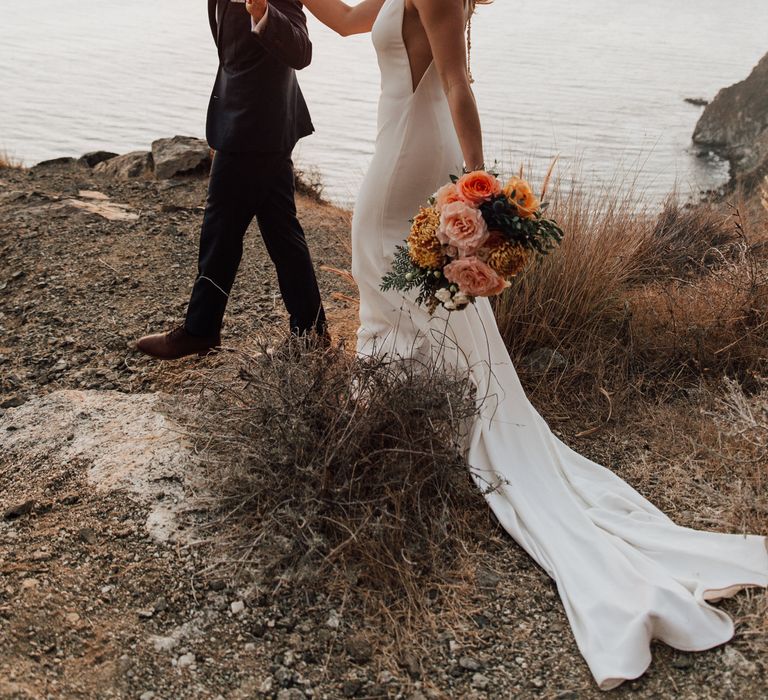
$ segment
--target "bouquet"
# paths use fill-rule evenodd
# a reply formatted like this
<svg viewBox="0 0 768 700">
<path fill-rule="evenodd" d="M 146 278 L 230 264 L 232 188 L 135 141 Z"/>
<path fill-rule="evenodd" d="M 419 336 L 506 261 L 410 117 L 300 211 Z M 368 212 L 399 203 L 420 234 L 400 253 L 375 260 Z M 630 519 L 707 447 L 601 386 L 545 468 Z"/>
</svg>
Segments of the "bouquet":
<svg viewBox="0 0 768 700">
<path fill-rule="evenodd" d="M 463 309 L 478 297 L 491 297 L 499 294 L 511 284 L 510 280 L 522 272 L 534 256 L 547 254 L 562 241 L 563 233 L 555 221 L 545 218 L 543 214 L 547 206 L 535 196 L 529 184 L 521 177 L 513 177 L 503 184 L 496 173 L 480 170 L 451 178 L 451 182 L 440 188 L 416 214 L 405 246 L 397 246 L 391 271 L 382 278 L 381 289 L 405 292 L 418 289 L 417 304 L 425 304 L 431 315 L 440 304 L 449 311 Z"/>
</svg>

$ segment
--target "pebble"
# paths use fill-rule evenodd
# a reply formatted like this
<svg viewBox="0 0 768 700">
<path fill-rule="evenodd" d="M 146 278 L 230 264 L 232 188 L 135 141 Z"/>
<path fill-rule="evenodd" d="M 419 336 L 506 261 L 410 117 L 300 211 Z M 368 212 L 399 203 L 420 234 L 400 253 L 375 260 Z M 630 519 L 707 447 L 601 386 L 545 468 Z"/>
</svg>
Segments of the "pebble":
<svg viewBox="0 0 768 700">
<path fill-rule="evenodd" d="M 21 586 L 21 591 L 29 591 L 38 588 L 39 584 L 39 580 L 32 578 L 27 578 L 22 581 Z"/>
<path fill-rule="evenodd" d="M 280 690 L 277 694 L 277 700 L 305 700 L 306 696 L 300 689 L 296 688 L 291 688 L 289 689 L 284 689 Z"/>
<path fill-rule="evenodd" d="M 486 690 L 490 683 L 490 679 L 486 676 L 480 673 L 475 673 L 472 678 L 471 685 L 474 688 L 480 690 Z"/>
<path fill-rule="evenodd" d="M 96 544 L 98 537 L 96 531 L 92 528 L 87 527 L 79 530 L 77 536 L 80 541 L 90 545 Z"/>
<path fill-rule="evenodd" d="M 373 647 L 364 634 L 354 634 L 346 640 L 345 647 L 347 653 L 352 660 L 358 663 L 366 663 L 372 658 L 373 652 Z"/>
<path fill-rule="evenodd" d="M 175 637 L 154 636 L 150 638 L 156 651 L 162 651 L 166 652 L 172 650 L 178 645 L 179 641 Z"/>
<path fill-rule="evenodd" d="M 148 691 L 144 693 L 140 696 L 139 700 L 153 700 L 156 696 L 154 692 L 152 691 Z"/>
<path fill-rule="evenodd" d="M 32 500 L 29 500 L 12 506 L 4 511 L 3 516 L 4 520 L 12 520 L 21 517 L 30 513 L 33 511 L 36 505 L 36 501 Z"/>
<path fill-rule="evenodd" d="M 293 681 L 294 673 L 289 669 L 281 666 L 273 673 L 274 679 L 278 684 L 278 685 L 284 687 L 289 685 Z"/>
<path fill-rule="evenodd" d="M 232 614 L 237 615 L 241 613 L 245 610 L 245 603 L 240 600 L 231 603 L 230 607 Z"/>
<path fill-rule="evenodd" d="M 339 629 L 341 622 L 340 618 L 338 614 L 335 610 L 331 610 L 325 624 L 328 627 L 332 629 Z"/>
<path fill-rule="evenodd" d="M 690 669 L 693 665 L 693 661 L 691 657 L 687 655 L 676 656 L 672 661 L 671 664 L 674 668 L 681 670 Z"/>
<path fill-rule="evenodd" d="M 342 695 L 345 697 L 353 697 L 357 695 L 363 686 L 363 682 L 357 679 L 352 679 L 344 682 L 342 688 Z"/>
<path fill-rule="evenodd" d="M 471 657 L 467 656 L 462 656 L 459 661 L 459 665 L 464 669 L 468 671 L 479 671 L 483 666 L 476 660 Z"/>
<path fill-rule="evenodd" d="M 195 655 L 191 653 L 187 653 L 179 657 L 177 661 L 177 666 L 180 668 L 184 668 L 194 666 L 196 659 Z"/>
</svg>

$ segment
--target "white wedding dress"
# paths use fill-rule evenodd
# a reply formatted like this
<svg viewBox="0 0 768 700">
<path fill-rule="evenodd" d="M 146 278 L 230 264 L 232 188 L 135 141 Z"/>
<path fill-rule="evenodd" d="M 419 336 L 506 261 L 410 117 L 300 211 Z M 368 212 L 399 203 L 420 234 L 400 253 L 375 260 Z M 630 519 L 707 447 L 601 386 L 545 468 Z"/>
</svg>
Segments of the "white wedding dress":
<svg viewBox="0 0 768 700">
<path fill-rule="evenodd" d="M 768 554 L 765 537 L 710 533 L 680 527 L 609 470 L 581 456 L 557 439 L 526 397 L 497 328 L 490 303 L 484 298 L 464 311 L 432 316 L 399 293 L 379 291 L 380 279 L 389 270 L 395 246 L 402 244 L 417 208 L 462 165 L 461 152 L 435 65 L 430 66 L 414 91 L 402 29 L 405 0 L 386 0 L 372 31 L 382 77 L 375 155 L 360 191 L 353 218 L 353 273 L 360 290 L 359 354 L 387 354 L 393 358 L 439 358 L 460 369 L 468 369 L 480 394 L 487 397 L 472 429 L 467 457 L 477 483 L 486 492 L 489 483 L 496 486 L 485 498 L 503 527 L 555 581 L 579 648 L 600 687 L 607 690 L 643 674 L 651 661 L 650 640 L 659 640 L 683 651 L 703 650 L 725 643 L 735 632 L 730 616 L 707 603 L 749 586 L 768 586 Z"/>
</svg>

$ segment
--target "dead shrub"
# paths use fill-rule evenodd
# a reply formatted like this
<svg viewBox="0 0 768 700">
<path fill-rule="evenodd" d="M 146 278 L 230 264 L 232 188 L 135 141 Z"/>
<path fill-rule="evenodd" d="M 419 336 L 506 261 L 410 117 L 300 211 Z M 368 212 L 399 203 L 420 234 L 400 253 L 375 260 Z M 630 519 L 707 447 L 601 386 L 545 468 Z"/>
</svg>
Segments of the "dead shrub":
<svg viewBox="0 0 768 700">
<path fill-rule="evenodd" d="M 717 377 L 727 374 L 747 382 L 754 374 L 765 370 L 768 358 L 768 280 L 751 276 L 749 263 L 744 260 L 747 251 L 742 249 L 740 258 L 705 277 L 690 281 L 678 280 L 649 284 L 627 292 L 627 300 L 631 314 L 633 360 L 645 373 L 666 377 L 685 370 L 687 374 Z"/>
<path fill-rule="evenodd" d="M 204 380 L 199 413 L 193 423 L 207 467 L 214 518 L 212 528 L 217 540 L 226 540 L 216 551 L 235 552 L 234 561 L 258 582 L 273 586 L 280 581 L 317 586 L 341 573 L 362 596 L 371 592 L 376 600 L 407 601 L 409 606 L 427 605 L 435 585 L 462 576 L 463 559 L 472 541 L 489 528 L 489 516 L 481 494 L 474 485 L 462 453 L 462 435 L 476 411 L 467 380 L 451 377 L 430 367 L 358 361 L 343 349 L 302 349 L 290 341 L 276 353 L 233 354 Z"/>
<path fill-rule="evenodd" d="M 643 236 L 643 244 L 637 251 L 637 276 L 634 281 L 645 281 L 662 278 L 683 277 L 705 274 L 707 270 L 720 265 L 733 254 L 740 239 L 731 208 L 726 205 L 701 204 L 693 205 L 681 205 L 676 196 L 672 195 L 668 198 L 648 235 Z"/>
</svg>

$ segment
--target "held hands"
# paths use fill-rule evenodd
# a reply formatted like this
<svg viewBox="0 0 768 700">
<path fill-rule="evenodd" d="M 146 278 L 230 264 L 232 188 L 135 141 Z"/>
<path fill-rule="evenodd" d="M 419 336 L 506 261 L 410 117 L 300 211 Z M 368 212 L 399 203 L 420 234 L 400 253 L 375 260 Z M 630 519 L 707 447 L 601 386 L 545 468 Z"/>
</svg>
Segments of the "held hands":
<svg viewBox="0 0 768 700">
<path fill-rule="evenodd" d="M 268 3 L 267 0 L 246 0 L 246 9 L 253 19 L 255 23 L 258 23 L 264 16 L 267 10 Z"/>
</svg>

